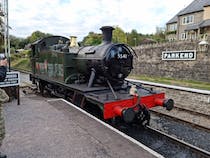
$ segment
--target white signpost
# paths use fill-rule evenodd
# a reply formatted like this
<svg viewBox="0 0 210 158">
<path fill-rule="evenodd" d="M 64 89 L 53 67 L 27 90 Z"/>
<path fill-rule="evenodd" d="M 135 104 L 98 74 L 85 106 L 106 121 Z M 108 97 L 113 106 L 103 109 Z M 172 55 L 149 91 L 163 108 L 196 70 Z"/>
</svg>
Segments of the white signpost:
<svg viewBox="0 0 210 158">
<path fill-rule="evenodd" d="M 6 87 L 15 86 L 19 86 L 20 82 L 20 72 L 15 71 L 13 72 L 7 72 L 7 74 L 5 80 L 2 82 L 0 82 L 0 87 Z"/>
<path fill-rule="evenodd" d="M 18 106 L 20 103 L 19 89 L 20 81 L 20 72 L 14 71 L 12 72 L 7 72 L 7 73 L 6 77 L 4 81 L 0 82 L 0 86 L 1 88 L 10 87 L 16 87 L 16 92 L 18 104 L 17 102 Z"/>
</svg>

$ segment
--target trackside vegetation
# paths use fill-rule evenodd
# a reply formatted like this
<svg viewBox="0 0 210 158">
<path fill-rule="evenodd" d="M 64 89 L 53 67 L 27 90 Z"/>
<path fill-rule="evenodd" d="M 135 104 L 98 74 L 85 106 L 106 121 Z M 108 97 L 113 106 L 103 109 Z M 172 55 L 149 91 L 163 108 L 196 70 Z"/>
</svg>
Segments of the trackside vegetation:
<svg viewBox="0 0 210 158">
<path fill-rule="evenodd" d="M 208 82 L 204 82 L 192 80 L 181 80 L 172 78 L 156 77 L 151 77 L 143 75 L 134 76 L 130 75 L 129 78 L 140 80 L 148 81 L 152 82 L 165 84 L 172 85 L 187 87 L 192 88 L 206 90 L 210 90 L 210 83 Z"/>
<path fill-rule="evenodd" d="M 20 53 L 11 54 L 11 68 L 15 69 L 16 70 L 25 71 L 30 72 L 31 70 L 30 54 L 32 52 L 29 50 L 25 50 Z"/>
</svg>

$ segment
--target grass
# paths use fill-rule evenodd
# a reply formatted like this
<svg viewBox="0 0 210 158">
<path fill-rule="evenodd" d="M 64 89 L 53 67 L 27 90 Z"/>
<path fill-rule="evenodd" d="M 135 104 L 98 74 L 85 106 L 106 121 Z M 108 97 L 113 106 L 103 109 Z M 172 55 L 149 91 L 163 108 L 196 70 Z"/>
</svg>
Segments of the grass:
<svg viewBox="0 0 210 158">
<path fill-rule="evenodd" d="M 16 60 L 12 60 L 11 63 L 11 67 L 18 70 L 29 71 L 31 71 L 31 66 L 29 58 L 17 58 Z"/>
<path fill-rule="evenodd" d="M 31 67 L 30 58 L 29 59 L 31 52 L 30 50 L 25 50 L 19 53 L 17 53 L 11 54 L 11 68 L 18 70 L 29 71 L 31 71 Z"/>
<path fill-rule="evenodd" d="M 161 83 L 171 85 L 181 86 L 186 87 L 205 90 L 210 90 L 210 83 L 208 82 L 204 82 L 192 80 L 182 80 L 169 78 L 159 77 L 154 77 L 142 76 L 144 75 L 140 76 L 132 76 L 132 75 L 127 78 L 130 78 L 140 80 L 148 81 L 157 83 Z"/>
</svg>

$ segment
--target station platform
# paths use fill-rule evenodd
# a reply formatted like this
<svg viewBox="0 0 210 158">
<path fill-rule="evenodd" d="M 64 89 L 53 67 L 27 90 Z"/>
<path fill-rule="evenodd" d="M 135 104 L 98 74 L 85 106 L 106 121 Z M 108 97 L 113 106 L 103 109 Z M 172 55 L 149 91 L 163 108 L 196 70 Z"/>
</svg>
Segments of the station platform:
<svg viewBox="0 0 210 158">
<path fill-rule="evenodd" d="M 4 104 L 4 111 L 6 126 L 6 136 L 3 142 L 2 149 L 3 153 L 7 154 L 8 158 L 152 158 L 157 157 L 161 158 L 162 156 L 147 147 L 115 129 L 68 102 L 62 99 L 43 98 L 34 94 L 32 94 L 21 97 L 20 105 L 17 105 L 15 100 L 11 102 Z"/>
</svg>

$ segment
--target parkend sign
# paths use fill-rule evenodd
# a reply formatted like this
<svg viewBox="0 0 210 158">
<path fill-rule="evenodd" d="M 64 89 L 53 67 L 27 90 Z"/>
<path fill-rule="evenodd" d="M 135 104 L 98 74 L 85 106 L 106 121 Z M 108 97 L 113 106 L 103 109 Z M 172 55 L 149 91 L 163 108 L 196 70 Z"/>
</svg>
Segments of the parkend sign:
<svg viewBox="0 0 210 158">
<path fill-rule="evenodd" d="M 196 50 L 183 50 L 179 51 L 163 51 L 162 54 L 162 60 L 196 60 Z"/>
</svg>

